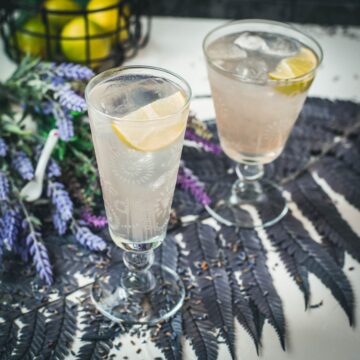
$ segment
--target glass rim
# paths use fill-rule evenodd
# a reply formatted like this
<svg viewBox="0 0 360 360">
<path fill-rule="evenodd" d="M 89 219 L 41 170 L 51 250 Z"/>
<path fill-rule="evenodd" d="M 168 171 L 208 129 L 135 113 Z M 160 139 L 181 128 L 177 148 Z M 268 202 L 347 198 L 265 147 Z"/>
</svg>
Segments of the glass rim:
<svg viewBox="0 0 360 360">
<path fill-rule="evenodd" d="M 205 36 L 202 45 L 203 52 L 209 65 L 215 69 L 225 74 L 237 75 L 237 79 L 242 82 L 251 84 L 260 85 L 282 85 L 300 81 L 308 77 L 316 72 L 319 67 L 322 63 L 323 57 L 323 50 L 319 42 L 312 36 L 307 34 L 300 30 L 295 26 L 291 24 L 277 21 L 262 19 L 243 19 L 241 20 L 232 20 L 218 26 L 209 31 Z M 311 47 L 311 48 L 316 54 L 318 61 L 317 65 L 311 70 L 301 75 L 285 79 L 268 79 L 264 81 L 245 80 L 240 78 L 236 72 L 232 71 L 225 70 L 213 64 L 213 62 L 207 53 L 206 44 L 209 37 L 218 31 L 231 25 L 242 24 L 247 24 L 265 24 L 278 26 L 286 29 L 286 28 L 298 33 L 312 41 L 318 49 L 319 53 Z"/>
<path fill-rule="evenodd" d="M 111 76 L 105 76 L 112 74 L 112 75 L 121 73 L 122 72 L 130 70 L 147 70 L 165 73 L 174 77 L 181 81 L 184 86 L 181 87 L 185 90 L 186 100 L 182 107 L 176 111 L 164 116 L 160 116 L 155 118 L 140 120 L 136 120 L 137 124 L 144 122 L 145 123 L 152 123 L 160 121 L 164 121 L 164 119 L 173 119 L 174 115 L 180 114 L 188 107 L 192 96 L 192 91 L 190 86 L 188 82 L 181 76 L 169 70 L 159 67 L 143 65 L 129 65 L 127 66 L 121 66 L 109 69 L 106 70 L 97 74 L 90 79 L 85 88 L 85 98 L 88 108 L 90 108 L 99 114 L 109 119 L 114 120 L 118 122 L 135 123 L 134 120 L 123 120 L 121 117 L 109 115 L 95 107 L 90 100 L 90 96 L 91 90 L 95 88 L 99 84 L 111 78 Z M 93 85 L 93 83 L 101 77 L 105 77 L 97 84 Z"/>
</svg>

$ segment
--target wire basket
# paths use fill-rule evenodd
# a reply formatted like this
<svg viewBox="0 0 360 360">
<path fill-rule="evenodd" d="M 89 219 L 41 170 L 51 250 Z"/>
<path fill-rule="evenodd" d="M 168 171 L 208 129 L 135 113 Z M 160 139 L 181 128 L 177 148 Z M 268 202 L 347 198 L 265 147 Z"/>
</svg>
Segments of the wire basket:
<svg viewBox="0 0 360 360">
<path fill-rule="evenodd" d="M 138 50 L 147 44 L 150 34 L 151 23 L 150 8 L 150 0 L 108 0 L 104 2 L 98 1 L 96 2 L 105 5 L 90 6 L 93 1 L 81 1 L 61 0 L 55 7 L 48 5 L 55 2 L 33 0 L 10 1 L 0 9 L 0 30 L 6 53 L 14 61 L 19 62 L 25 54 L 40 57 L 46 60 L 58 62 L 65 61 L 77 62 L 99 70 L 119 65 L 126 59 L 135 56 Z M 67 5 L 59 9 L 59 3 Z M 68 3 L 73 4 L 70 9 Z"/>
</svg>

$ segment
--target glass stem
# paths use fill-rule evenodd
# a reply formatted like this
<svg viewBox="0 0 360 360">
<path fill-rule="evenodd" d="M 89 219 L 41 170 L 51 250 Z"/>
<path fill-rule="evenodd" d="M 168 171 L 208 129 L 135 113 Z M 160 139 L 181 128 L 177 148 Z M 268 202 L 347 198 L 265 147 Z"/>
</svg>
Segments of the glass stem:
<svg viewBox="0 0 360 360">
<path fill-rule="evenodd" d="M 239 179 L 234 183 L 233 190 L 232 202 L 237 202 L 242 200 L 247 201 L 254 201 L 261 195 L 262 191 L 261 186 L 258 180 L 259 180 L 263 177 L 264 171 L 263 165 L 259 164 L 247 165 L 249 164 L 238 164 L 236 168 L 236 173 Z"/>
<path fill-rule="evenodd" d="M 122 280 L 122 286 L 130 293 L 145 293 L 151 291 L 155 286 L 155 279 L 150 269 L 154 261 L 154 254 L 152 250 L 145 252 L 123 252 L 123 261 L 129 271 L 123 273 Z"/>
</svg>

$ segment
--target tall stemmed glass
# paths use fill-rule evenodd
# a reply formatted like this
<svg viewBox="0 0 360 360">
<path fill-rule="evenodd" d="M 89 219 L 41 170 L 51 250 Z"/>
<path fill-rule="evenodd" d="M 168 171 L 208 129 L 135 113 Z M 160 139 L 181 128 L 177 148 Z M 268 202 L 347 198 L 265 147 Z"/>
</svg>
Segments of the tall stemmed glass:
<svg viewBox="0 0 360 360">
<path fill-rule="evenodd" d="M 180 159 L 188 114 L 191 91 L 186 81 L 174 73 L 159 68 L 140 66 L 133 66 L 108 70 L 94 77 L 87 86 L 86 93 L 91 130 L 100 177 L 106 212 L 111 236 L 116 245 L 123 249 L 123 261 L 111 267 L 106 275 L 97 279 L 92 287 L 92 298 L 97 308 L 106 316 L 114 321 L 152 324 L 172 316 L 181 306 L 184 299 L 184 287 L 177 274 L 168 268 L 153 263 L 154 259 L 153 250 L 160 246 L 165 237 Z"/>
<path fill-rule="evenodd" d="M 216 114 L 216 121 L 222 147 L 227 156 L 238 163 L 236 170 L 238 178 L 232 186 L 221 190 L 227 195 L 212 206 L 207 208 L 210 214 L 224 224 L 248 228 L 273 225 L 287 213 L 287 205 L 279 187 L 272 182 L 263 178 L 263 165 L 271 162 L 280 155 L 306 98 L 308 90 L 315 76 L 316 71 L 322 60 L 322 50 L 317 41 L 291 26 L 277 22 L 261 20 L 242 20 L 228 23 L 213 30 L 204 38 L 203 49 L 206 58 L 209 78 Z M 249 215 L 255 211 L 257 216 Z"/>
</svg>

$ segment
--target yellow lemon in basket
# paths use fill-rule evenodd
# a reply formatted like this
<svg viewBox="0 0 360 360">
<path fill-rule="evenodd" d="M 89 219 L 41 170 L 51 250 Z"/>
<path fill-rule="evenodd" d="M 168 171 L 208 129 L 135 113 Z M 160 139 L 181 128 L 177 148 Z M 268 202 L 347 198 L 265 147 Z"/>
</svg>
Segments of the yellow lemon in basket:
<svg viewBox="0 0 360 360">
<path fill-rule="evenodd" d="M 47 40 L 45 35 L 46 33 L 46 27 L 39 16 L 34 16 L 26 21 L 21 28 L 16 31 L 16 39 L 19 50 L 23 53 L 44 58 L 47 54 Z M 56 40 L 50 38 L 50 49 L 52 54 L 54 54 L 55 48 Z M 55 35 L 56 33 L 55 29 L 50 26 L 50 34 Z"/>
<path fill-rule="evenodd" d="M 111 38 L 90 38 L 93 36 L 99 35 L 103 33 L 102 29 L 91 21 L 88 21 L 88 35 L 91 37 L 86 41 L 86 25 L 84 17 L 80 16 L 75 18 L 65 25 L 61 33 L 61 48 L 63 53 L 68 60 L 76 62 L 85 62 L 87 58 L 87 42 L 89 47 L 89 54 L 91 62 L 89 66 L 97 67 L 100 63 L 101 59 L 109 56 L 111 49 Z"/>
<path fill-rule="evenodd" d="M 89 19 L 98 25 L 107 32 L 112 32 L 116 31 L 118 24 L 118 19 L 120 16 L 120 27 L 124 28 L 126 25 L 125 17 L 130 17 L 130 8 L 127 4 L 122 7 L 123 13 L 119 13 L 119 0 L 90 0 L 87 6 L 87 11 L 96 10 L 100 10 L 105 8 L 112 7 L 111 9 L 99 11 L 93 13 L 89 13 Z M 128 31 L 125 29 L 120 31 L 119 36 L 120 41 L 126 40 L 128 36 Z"/>
<path fill-rule="evenodd" d="M 71 0 L 47 0 L 44 4 L 44 8 L 49 11 L 64 11 L 68 12 L 77 11 L 81 9 L 80 5 L 75 2 Z M 50 24 L 58 28 L 60 28 L 77 15 L 71 14 L 56 14 L 48 13 L 48 20 Z"/>
</svg>

